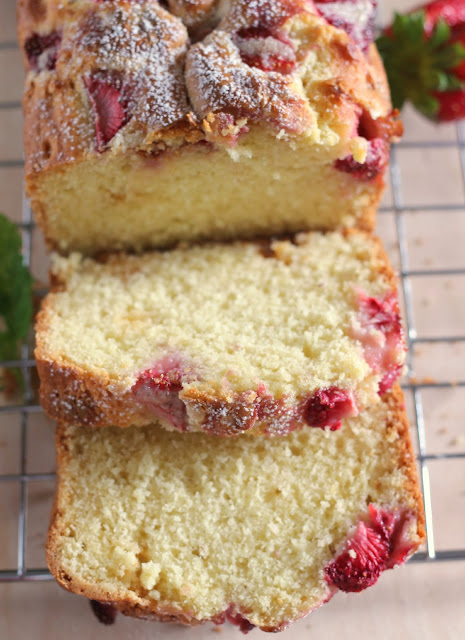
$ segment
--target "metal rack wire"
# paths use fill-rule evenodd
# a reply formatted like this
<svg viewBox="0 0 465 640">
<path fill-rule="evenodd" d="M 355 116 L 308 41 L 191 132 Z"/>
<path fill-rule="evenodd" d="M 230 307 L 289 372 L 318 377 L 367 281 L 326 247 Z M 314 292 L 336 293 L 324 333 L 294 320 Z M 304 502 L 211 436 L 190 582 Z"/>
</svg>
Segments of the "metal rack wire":
<svg viewBox="0 0 465 640">
<path fill-rule="evenodd" d="M 462 176 L 465 190 L 465 131 L 462 123 L 456 126 L 457 140 L 452 142 L 426 141 L 402 143 L 393 149 L 391 160 L 391 182 L 394 205 L 381 208 L 380 215 L 393 212 L 395 217 L 398 250 L 400 255 L 400 279 L 406 307 L 407 339 L 409 349 L 408 364 L 410 374 L 415 370 L 414 346 L 423 343 L 448 343 L 465 342 L 465 335 L 447 335 L 436 337 L 418 337 L 415 322 L 412 292 L 415 280 L 427 276 L 465 276 L 465 267 L 456 269 L 420 270 L 410 269 L 410 262 L 405 217 L 410 212 L 465 211 L 465 201 L 449 204 L 428 203 L 406 207 L 403 202 L 401 169 L 398 159 L 398 150 L 403 149 L 459 148 Z M 0 367 L 19 367 L 24 378 L 23 404 L 0 406 L 0 413 L 20 417 L 20 450 L 19 473 L 0 474 L 0 483 L 14 483 L 19 486 L 19 512 L 17 524 L 17 560 L 16 569 L 3 569 L 0 565 L 0 582 L 13 581 L 36 581 L 52 579 L 46 567 L 32 568 L 26 564 L 28 522 L 27 489 L 30 482 L 46 482 L 54 479 L 54 473 L 27 473 L 28 424 L 31 414 L 41 412 L 40 406 L 34 402 L 31 374 L 35 365 L 30 344 L 23 344 L 21 348 L 21 358 L 16 361 L 0 362 Z M 434 562 L 452 560 L 465 560 L 465 549 L 437 550 L 434 539 L 434 523 L 429 470 L 429 463 L 434 460 L 465 459 L 465 451 L 432 454 L 427 452 L 425 423 L 423 409 L 422 390 L 432 388 L 441 389 L 465 386 L 465 378 L 459 381 L 433 382 L 410 382 L 404 385 L 404 389 L 413 399 L 419 465 L 426 517 L 427 542 L 426 551 L 415 556 L 411 562 Z M 35 226 L 28 203 L 23 200 L 22 222 L 17 225 L 22 234 L 24 261 L 29 267 L 32 255 L 32 233 Z M 22 167 L 24 161 L 17 159 L 0 161 L 0 169 Z M 21 108 L 19 102 L 0 102 L 0 110 Z M 14 42 L 0 43 L 0 50 L 17 48 Z"/>
</svg>

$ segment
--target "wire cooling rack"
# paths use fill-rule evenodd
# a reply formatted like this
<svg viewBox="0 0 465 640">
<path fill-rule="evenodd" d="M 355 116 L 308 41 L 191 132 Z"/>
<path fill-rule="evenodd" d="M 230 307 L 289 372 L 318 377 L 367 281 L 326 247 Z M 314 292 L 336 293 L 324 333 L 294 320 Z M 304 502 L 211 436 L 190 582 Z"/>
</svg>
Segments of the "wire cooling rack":
<svg viewBox="0 0 465 640">
<path fill-rule="evenodd" d="M 455 149 L 460 157 L 461 177 L 465 194 L 465 132 L 463 124 L 457 124 L 454 140 L 447 140 L 403 142 L 393 149 L 391 160 L 391 178 L 392 204 L 380 208 L 380 217 L 389 214 L 394 217 L 396 230 L 396 246 L 400 260 L 400 283 L 404 298 L 409 352 L 408 359 L 409 374 L 407 383 L 403 385 L 408 400 L 412 401 L 412 428 L 416 434 L 419 470 L 426 516 L 427 543 L 425 551 L 416 554 L 411 562 L 435 562 L 451 560 L 465 560 L 465 548 L 436 549 L 434 532 L 438 522 L 432 497 L 430 477 L 430 464 L 434 461 L 465 460 L 465 446 L 458 450 L 431 453 L 427 446 L 427 430 L 425 423 L 423 392 L 430 389 L 448 389 L 465 387 L 465 375 L 462 379 L 437 382 L 430 379 L 416 380 L 413 376 L 416 365 L 415 348 L 419 345 L 447 344 L 451 345 L 465 343 L 465 335 L 442 335 L 430 337 L 417 335 L 414 298 L 415 289 L 419 280 L 429 277 L 446 277 L 454 279 L 465 275 L 465 268 L 432 269 L 410 269 L 409 241 L 406 219 L 412 212 L 440 212 L 445 216 L 450 212 L 459 212 L 465 216 L 465 195 L 458 202 L 419 202 L 415 204 L 404 203 L 403 188 L 403 170 L 398 157 L 402 150 L 435 151 L 442 149 Z M 28 473 L 28 443 L 31 416 L 41 412 L 33 386 L 34 361 L 32 344 L 26 343 L 21 346 L 21 359 L 16 361 L 0 362 L 0 367 L 15 367 L 21 370 L 24 382 L 22 402 L 0 406 L 0 418 L 8 415 L 8 420 L 19 422 L 20 436 L 18 473 L 5 474 L 0 468 L 0 489 L 7 484 L 15 485 L 19 490 L 19 502 L 17 519 L 16 568 L 3 568 L 0 563 L 0 582 L 13 581 L 35 581 L 48 580 L 52 578 L 45 566 L 29 566 L 27 549 L 29 520 L 28 507 L 28 489 L 32 483 L 50 483 L 55 477 L 53 473 Z M 22 235 L 24 261 L 30 267 L 33 256 L 33 232 L 35 228 L 28 202 L 23 200 L 22 220 L 18 225 Z M 13 158 L 0 161 L 0 171 L 23 167 L 23 160 Z M 0 111 L 20 109 L 20 102 L 0 100 Z M 16 48 L 15 42 L 0 42 L 0 52 Z M 447 317 L 448 309 L 446 304 L 442 312 Z"/>
</svg>

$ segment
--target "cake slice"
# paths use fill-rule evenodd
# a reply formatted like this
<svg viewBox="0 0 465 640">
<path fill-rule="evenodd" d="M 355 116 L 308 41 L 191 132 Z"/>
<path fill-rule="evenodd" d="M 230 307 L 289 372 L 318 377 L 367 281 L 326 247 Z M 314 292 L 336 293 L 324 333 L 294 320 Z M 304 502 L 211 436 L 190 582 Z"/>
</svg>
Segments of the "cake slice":
<svg viewBox="0 0 465 640">
<path fill-rule="evenodd" d="M 373 228 L 376 208 L 383 191 L 383 177 L 388 163 L 390 142 L 401 134 L 401 125 L 391 107 L 386 77 L 373 41 L 375 0 L 340 0 L 336 2 L 301 0 L 171 0 L 161 3 L 152 0 L 99 2 L 92 0 L 42 0 L 40 4 L 19 0 L 18 33 L 27 71 L 24 99 L 26 184 L 35 216 L 50 245 L 63 252 L 167 247 L 181 240 L 232 239 L 260 234 L 343 227 Z"/>
<path fill-rule="evenodd" d="M 394 275 L 379 241 L 367 233 L 351 231 L 344 234 L 315 232 L 280 241 L 216 244 L 136 255 L 113 254 L 99 261 L 76 254 L 66 258 L 56 256 L 53 268 L 54 290 L 46 297 L 38 320 L 36 358 L 41 383 L 40 394 L 43 407 L 50 416 L 67 423 L 100 426 L 123 426 L 151 424 L 156 416 L 171 428 L 232 436 L 248 431 L 278 436 L 303 426 L 338 429 L 344 417 L 357 415 L 364 408 L 379 401 L 379 393 L 386 392 L 402 371 L 405 353 Z"/>
<path fill-rule="evenodd" d="M 374 584 L 382 572 L 404 562 L 424 540 L 422 505 L 400 388 L 396 386 L 380 402 L 356 418 L 348 419 L 337 434 L 317 429 L 295 432 L 279 439 L 244 437 L 228 440 L 197 434 L 181 434 L 151 427 L 90 429 L 79 426 L 60 426 L 57 433 L 58 485 L 47 546 L 48 566 L 59 583 L 68 590 L 110 605 L 131 616 L 194 624 L 209 621 L 220 624 L 228 620 L 246 632 L 255 626 L 267 631 L 280 631 L 328 600 L 339 590 L 356 593 Z"/>
</svg>

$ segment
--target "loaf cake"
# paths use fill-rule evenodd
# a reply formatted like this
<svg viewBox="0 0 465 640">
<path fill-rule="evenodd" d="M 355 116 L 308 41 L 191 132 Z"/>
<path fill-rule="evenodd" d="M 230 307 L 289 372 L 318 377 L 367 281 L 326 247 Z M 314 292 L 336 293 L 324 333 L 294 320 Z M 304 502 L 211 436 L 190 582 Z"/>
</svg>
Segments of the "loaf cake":
<svg viewBox="0 0 465 640">
<path fill-rule="evenodd" d="M 394 275 L 379 241 L 363 231 L 340 232 L 311 232 L 283 240 L 206 245 L 138 255 L 112 254 L 98 260 L 78 254 L 54 257 L 52 292 L 45 298 L 36 328 L 36 360 L 41 383 L 40 394 L 43 407 L 51 417 L 70 424 L 131 426 L 148 424 L 158 417 L 167 427 L 230 436 L 250 430 L 258 434 L 280 435 L 303 426 L 339 429 L 342 417 L 355 416 L 364 408 L 379 401 L 379 394 L 388 390 L 402 371 L 405 353 Z"/>
<path fill-rule="evenodd" d="M 390 142 L 401 134 L 401 125 L 391 107 L 385 73 L 372 40 L 376 0 L 317 1 L 305 0 L 140 0 L 136 2 L 128 0 L 19 0 L 18 31 L 27 71 L 24 99 L 26 186 L 38 222 L 50 246 L 62 252 L 78 251 L 89 254 L 102 250 L 168 247 L 180 241 L 250 237 L 262 234 L 345 227 L 373 228 L 375 211 L 383 190 L 383 176 L 388 160 Z"/>
<path fill-rule="evenodd" d="M 58 582 L 68 590 L 114 606 L 127 615 L 189 624 L 234 622 L 245 632 L 255 626 L 267 631 L 280 631 L 329 599 L 338 591 L 359 592 L 375 583 L 381 572 L 402 563 L 424 540 L 422 507 L 401 390 L 396 386 L 377 404 L 356 418 L 348 419 L 339 433 L 307 429 L 276 439 L 245 436 L 234 439 L 209 438 L 202 434 L 184 434 L 148 427 L 90 429 L 79 426 L 60 426 L 57 433 L 58 485 L 47 546 L 48 565 Z"/>
</svg>

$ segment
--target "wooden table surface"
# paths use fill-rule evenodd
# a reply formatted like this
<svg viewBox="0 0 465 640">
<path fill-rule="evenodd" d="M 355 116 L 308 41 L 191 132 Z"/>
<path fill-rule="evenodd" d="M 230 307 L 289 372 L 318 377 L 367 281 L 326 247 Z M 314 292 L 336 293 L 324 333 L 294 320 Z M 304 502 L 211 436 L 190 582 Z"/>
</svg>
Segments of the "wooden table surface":
<svg viewBox="0 0 465 640">
<path fill-rule="evenodd" d="M 384 573 L 374 588 L 357 595 L 339 594 L 328 604 L 280 635 L 283 640 L 418 640 L 465 640 L 465 561 L 410 563 L 405 567 Z M 404 204 L 420 210 L 405 213 L 404 220 L 411 270 L 465 268 L 465 194 L 455 126 L 434 127 L 407 110 L 405 114 L 406 145 L 397 149 Z M 85 599 L 66 593 L 52 581 L 36 583 L 0 583 L 0 640 L 106 640 L 187 639 L 214 638 L 216 633 L 225 640 L 239 639 L 242 635 L 232 627 L 219 628 L 209 625 L 194 629 L 136 621 L 120 616 L 113 627 L 105 627 L 96 622 Z M 445 275 L 425 276 L 412 281 L 412 297 L 417 329 L 420 336 L 465 335 L 465 276 Z M 465 459 L 443 460 L 429 462 L 436 547 L 441 550 L 465 548 Z M 451 453 L 465 450 L 464 423 L 465 387 L 447 389 L 425 389 L 421 391 L 424 412 L 428 454 Z M 22 167 L 1 167 L 1 161 L 22 158 L 22 126 L 20 110 L 12 106 L 0 110 L 0 209 L 16 221 L 20 221 L 22 194 Z M 465 343 L 422 345 L 415 347 L 415 376 L 440 380 L 465 380 Z M 32 567 L 44 567 L 44 542 L 54 485 L 51 481 L 28 484 L 27 564 Z M 0 569 L 16 568 L 16 536 L 20 485 L 16 483 L 0 483 Z M 28 429 L 27 471 L 31 474 L 54 471 L 53 424 L 39 414 L 31 414 Z M 0 473 L 19 473 L 20 420 L 15 414 L 0 414 Z M 18 49 L 0 49 L 0 102 L 18 102 L 21 96 L 23 77 L 21 60 Z M 399 268 L 399 260 L 392 192 L 388 188 L 378 228 L 394 264 Z M 14 40 L 15 0 L 0 0 L 0 43 Z M 35 276 L 45 284 L 47 278 L 47 261 L 40 233 L 34 229 L 32 241 L 32 266 Z M 409 0 L 383 0 L 382 16 L 385 22 L 394 8 L 405 10 L 416 3 Z M 441 148 L 414 148 L 419 140 L 443 143 Z M 438 204 L 436 211 L 421 211 L 421 203 Z M 448 204 L 463 203 L 463 209 L 448 211 Z M 412 399 L 410 393 L 406 399 L 412 414 Z M 254 630 L 252 638 L 263 634 Z"/>
</svg>

